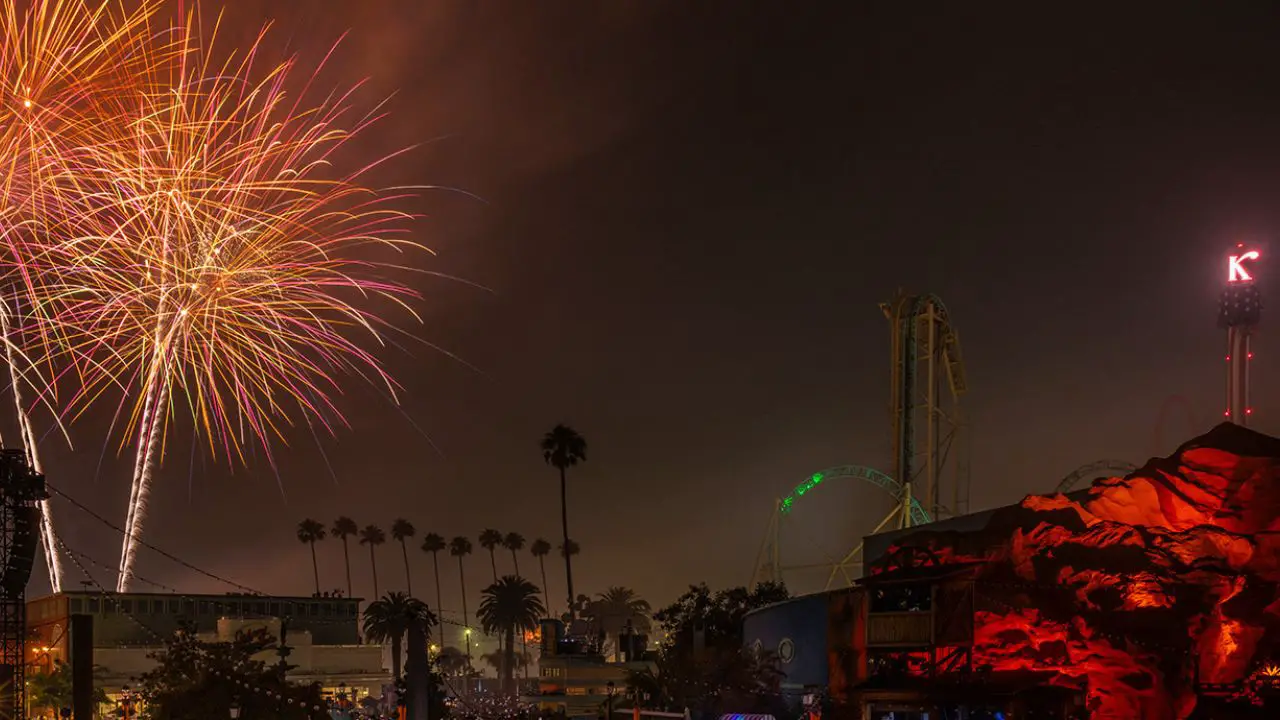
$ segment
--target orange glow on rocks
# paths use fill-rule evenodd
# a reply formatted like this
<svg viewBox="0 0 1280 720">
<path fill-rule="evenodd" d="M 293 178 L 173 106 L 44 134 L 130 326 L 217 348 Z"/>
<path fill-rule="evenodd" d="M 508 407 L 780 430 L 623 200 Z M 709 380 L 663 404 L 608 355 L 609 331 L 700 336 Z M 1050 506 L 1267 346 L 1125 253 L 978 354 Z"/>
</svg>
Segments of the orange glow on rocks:
<svg viewBox="0 0 1280 720">
<path fill-rule="evenodd" d="M 985 561 L 975 583 L 974 665 L 996 671 L 1053 671 L 1052 683 L 1084 689 L 1091 717 L 1166 720 L 1190 717 L 1199 703 L 1197 683 L 1248 684 L 1270 668 L 1280 667 L 1280 440 L 1225 423 L 1180 448 L 1171 458 L 1153 460 L 1129 477 L 1098 480 L 1083 497 L 1039 496 L 994 513 L 983 530 L 972 533 L 930 532 L 927 527 L 905 539 L 904 545 L 929 548 L 937 561 L 944 564 L 982 557 Z"/>
</svg>

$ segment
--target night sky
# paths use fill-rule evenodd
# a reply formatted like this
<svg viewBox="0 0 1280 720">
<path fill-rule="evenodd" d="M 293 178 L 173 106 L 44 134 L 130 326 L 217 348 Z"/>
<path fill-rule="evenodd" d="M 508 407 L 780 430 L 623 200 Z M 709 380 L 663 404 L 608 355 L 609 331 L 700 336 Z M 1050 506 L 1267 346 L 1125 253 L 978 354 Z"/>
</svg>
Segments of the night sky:
<svg viewBox="0 0 1280 720">
<path fill-rule="evenodd" d="M 390 118 L 360 146 L 370 157 L 420 142 L 383 180 L 442 186 L 424 196 L 419 236 L 440 254 L 423 266 L 480 285 L 424 279 L 422 344 L 384 354 L 404 388 L 401 410 L 355 381 L 341 402 L 352 428 L 322 443 L 328 464 L 304 430 L 280 450 L 279 481 L 259 456 L 248 470 L 195 459 L 177 442 L 157 482 L 146 539 L 194 564 L 270 593 L 311 593 L 310 557 L 294 537 L 298 520 L 349 515 L 362 525 L 407 517 L 423 532 L 475 536 L 485 527 L 558 538 L 558 482 L 536 445 L 554 423 L 569 422 L 589 439 L 589 463 L 570 474 L 570 533 L 584 547 L 574 569 L 582 593 L 625 584 L 660 605 L 696 581 L 719 587 L 748 581 L 773 500 L 814 470 L 851 462 L 889 469 L 888 326 L 876 305 L 900 287 L 943 297 L 959 331 L 969 374 L 974 509 L 1049 491 L 1065 473 L 1101 457 L 1142 462 L 1215 423 L 1222 411 L 1222 334 L 1213 324 L 1228 246 L 1241 239 L 1267 248 L 1280 230 L 1280 109 L 1273 16 L 1261 4 L 1217 3 L 1179 12 L 1165 2 L 1138 9 L 1109 4 L 1051 15 L 1042 7 L 958 7 L 925 13 L 912 3 L 505 2 L 366 0 L 334 14 L 332 2 L 234 2 L 231 28 L 277 18 L 276 37 L 313 56 L 347 29 L 335 81 L 370 77 L 366 102 L 390 95 Z M 50 481 L 109 517 L 123 523 L 129 466 L 110 446 L 97 473 L 103 429 L 92 420 L 74 427 L 75 452 L 51 436 L 44 444 Z M 869 530 L 887 505 L 873 489 L 831 486 L 796 535 L 836 545 Z M 120 536 L 60 501 L 59 527 L 69 546 L 115 567 Z M 1263 330 L 1254 367 L 1257 427 L 1277 431 L 1277 340 Z M 143 550 L 138 574 L 186 592 L 232 589 Z M 381 589 L 404 587 L 399 549 L 387 544 L 379 553 Z M 344 585 L 337 542 L 320 546 L 325 587 Z M 471 598 L 489 581 L 488 557 L 474 555 L 468 565 Z M 430 593 L 430 557 L 410 547 L 416 587 Z M 446 611 L 458 608 L 457 565 L 443 562 Z M 354 552 L 357 595 L 372 593 L 366 553 Z M 561 565 L 548 562 L 556 602 L 564 597 Z"/>
</svg>

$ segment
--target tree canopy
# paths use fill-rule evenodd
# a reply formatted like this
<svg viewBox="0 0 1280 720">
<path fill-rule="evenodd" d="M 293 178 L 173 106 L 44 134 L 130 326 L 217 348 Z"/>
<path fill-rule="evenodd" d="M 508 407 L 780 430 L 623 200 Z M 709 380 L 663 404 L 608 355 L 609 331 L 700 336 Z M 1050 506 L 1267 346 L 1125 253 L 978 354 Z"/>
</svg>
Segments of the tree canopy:
<svg viewBox="0 0 1280 720">
<path fill-rule="evenodd" d="M 319 685 L 305 687 L 289 684 L 276 669 L 253 657 L 276 647 L 276 639 L 263 629 L 239 632 L 231 642 L 202 642 L 190 627 L 183 627 L 171 636 L 163 649 L 152 654 L 158 665 L 140 678 L 139 689 L 151 720 L 226 720 L 233 703 L 241 708 L 244 717 L 270 717 L 282 720 L 307 720 L 315 715 L 314 707 L 323 706 Z"/>
</svg>

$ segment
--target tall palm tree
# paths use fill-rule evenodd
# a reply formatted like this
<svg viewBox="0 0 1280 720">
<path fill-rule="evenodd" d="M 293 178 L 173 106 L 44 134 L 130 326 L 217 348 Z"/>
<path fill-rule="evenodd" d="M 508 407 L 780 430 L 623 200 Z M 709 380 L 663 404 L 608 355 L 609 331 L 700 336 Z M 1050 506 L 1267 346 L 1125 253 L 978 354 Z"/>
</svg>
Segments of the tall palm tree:
<svg viewBox="0 0 1280 720">
<path fill-rule="evenodd" d="M 432 627 L 439 621 L 424 603 L 401 592 L 391 592 L 381 598 L 370 603 L 364 612 L 363 629 L 367 639 L 375 643 L 390 642 L 394 678 L 399 679 L 401 675 L 402 642 L 412 623 L 418 619 L 422 619 L 429 639 Z"/>
<path fill-rule="evenodd" d="M 621 652 L 621 636 L 629 630 L 641 634 L 647 634 L 650 629 L 651 605 L 631 589 L 614 585 L 586 604 L 584 613 L 590 621 L 593 634 L 602 633 L 614 641 L 615 662 Z"/>
<path fill-rule="evenodd" d="M 503 539 L 502 545 L 511 552 L 515 573 L 517 577 L 521 576 L 518 560 L 517 551 L 522 550 L 525 545 L 525 539 L 521 534 L 514 532 L 508 532 Z"/>
<path fill-rule="evenodd" d="M 559 470 L 560 478 L 562 521 L 562 544 L 566 546 L 570 543 L 567 514 L 567 494 L 566 473 L 569 468 L 586 461 L 587 444 L 584 438 L 571 428 L 563 424 L 557 424 L 552 430 L 546 433 L 540 444 L 545 462 Z M 564 553 L 570 620 L 575 619 L 573 602 L 575 597 L 572 578 L 571 553 Z"/>
<path fill-rule="evenodd" d="M 485 529 L 479 536 L 479 544 L 488 551 L 491 557 L 491 565 L 495 583 L 498 578 L 496 571 L 495 549 L 503 543 L 504 537 L 502 533 L 493 529 Z"/>
<path fill-rule="evenodd" d="M 443 612 L 442 605 L 442 595 L 439 571 L 438 558 L 438 553 L 448 547 L 445 540 L 441 535 L 434 533 L 428 533 L 424 538 L 421 548 L 424 551 L 432 554 L 435 583 L 437 592 L 437 612 Z"/>
<path fill-rule="evenodd" d="M 347 584 L 347 597 L 354 597 L 352 587 L 348 543 L 348 537 L 357 535 L 358 527 L 353 519 L 342 515 L 336 519 L 331 530 L 332 535 L 341 539 L 343 547 L 345 568 Z"/>
<path fill-rule="evenodd" d="M 484 590 L 478 616 L 486 633 L 500 633 L 500 645 L 503 649 L 502 687 L 505 692 L 512 692 L 514 683 L 514 639 L 516 631 L 533 630 L 546 611 L 538 597 L 540 589 L 535 585 L 517 576 L 507 575 Z"/>
<path fill-rule="evenodd" d="M 324 526 L 319 522 L 313 519 L 307 518 L 300 522 L 297 529 L 297 537 L 299 541 L 310 546 L 315 584 L 315 591 L 318 597 L 320 593 L 320 587 L 315 547 L 316 542 L 322 540 L 327 536 Z"/>
<path fill-rule="evenodd" d="M 399 517 L 393 523 L 391 531 L 392 538 L 401 544 L 402 548 L 402 553 L 406 575 L 406 580 L 407 594 L 413 596 L 412 590 L 410 567 L 407 552 L 406 540 L 415 536 L 416 532 L 416 528 L 408 521 Z"/>
<path fill-rule="evenodd" d="M 529 551 L 538 561 L 538 569 L 543 571 L 543 600 L 547 601 L 547 612 L 552 611 L 552 599 L 547 593 L 547 563 L 544 558 L 552 553 L 552 544 L 546 541 L 542 538 L 538 538 L 529 547 Z"/>
<path fill-rule="evenodd" d="M 464 562 L 464 557 L 472 553 L 473 547 L 471 542 L 466 536 L 459 536 L 452 539 L 449 546 L 449 553 L 458 559 L 462 601 L 464 616 L 464 633 L 466 640 L 466 655 L 469 667 L 471 659 L 471 643 L 469 623 L 469 616 L 467 607 Z"/>
<path fill-rule="evenodd" d="M 378 527 L 374 525 L 367 525 L 360 533 L 359 543 L 369 547 L 374 590 L 374 597 L 379 596 L 375 548 L 380 545 L 385 543 L 386 539 L 385 533 Z"/>
</svg>

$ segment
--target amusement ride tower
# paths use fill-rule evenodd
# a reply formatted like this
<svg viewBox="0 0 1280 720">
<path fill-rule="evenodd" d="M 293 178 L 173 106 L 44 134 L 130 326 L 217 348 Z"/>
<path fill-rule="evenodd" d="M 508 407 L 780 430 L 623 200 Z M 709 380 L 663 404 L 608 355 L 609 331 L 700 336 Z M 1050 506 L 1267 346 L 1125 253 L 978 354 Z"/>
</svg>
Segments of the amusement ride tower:
<svg viewBox="0 0 1280 720">
<path fill-rule="evenodd" d="M 1262 306 L 1260 293 L 1250 268 L 1260 257 L 1259 251 L 1239 243 L 1229 256 L 1227 284 L 1220 296 L 1218 325 L 1226 330 L 1227 349 L 1225 358 L 1227 367 L 1225 416 L 1236 425 L 1246 426 L 1252 413 L 1249 397 L 1249 367 L 1252 357 L 1250 339 L 1260 320 Z"/>
</svg>

